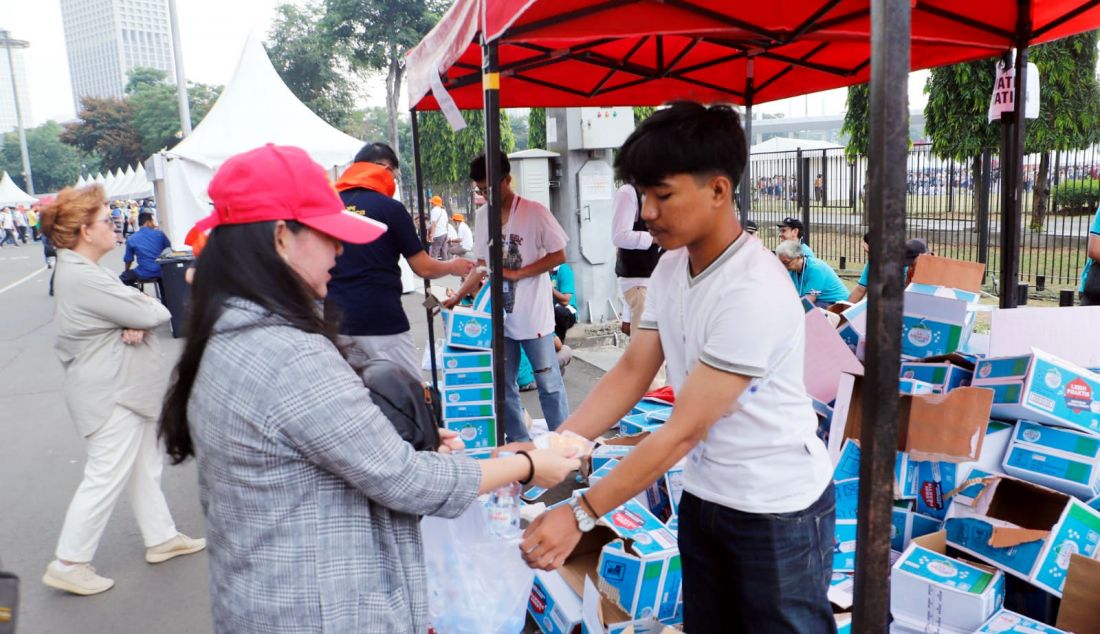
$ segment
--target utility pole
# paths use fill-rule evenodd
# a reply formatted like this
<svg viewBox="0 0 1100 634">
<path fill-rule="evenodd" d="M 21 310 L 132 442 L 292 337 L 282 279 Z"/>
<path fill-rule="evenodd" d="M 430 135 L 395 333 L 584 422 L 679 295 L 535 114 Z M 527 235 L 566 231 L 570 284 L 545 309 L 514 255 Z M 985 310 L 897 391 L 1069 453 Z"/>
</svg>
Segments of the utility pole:
<svg viewBox="0 0 1100 634">
<path fill-rule="evenodd" d="M 175 0 L 168 0 L 169 13 L 176 79 L 181 131 L 183 138 L 189 136 L 192 131 L 188 96 L 184 69 L 181 43 L 180 38 L 178 17 Z"/>
<path fill-rule="evenodd" d="M 15 72 L 12 49 L 15 48 L 24 49 L 29 47 L 29 42 L 11 38 L 9 32 L 5 30 L 0 30 L 0 44 L 6 49 L 16 115 L 18 136 L 20 144 L 24 178 L 27 193 L 34 196 L 34 185 L 24 127 Z"/>
</svg>

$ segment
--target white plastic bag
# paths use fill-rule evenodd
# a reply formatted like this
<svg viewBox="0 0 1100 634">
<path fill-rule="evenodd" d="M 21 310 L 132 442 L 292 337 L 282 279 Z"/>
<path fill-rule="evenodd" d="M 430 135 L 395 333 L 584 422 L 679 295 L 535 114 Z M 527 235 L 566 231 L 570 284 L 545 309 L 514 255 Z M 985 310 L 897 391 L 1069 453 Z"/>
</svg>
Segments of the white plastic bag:
<svg viewBox="0 0 1100 634">
<path fill-rule="evenodd" d="M 426 516 L 421 523 L 429 592 L 429 621 L 438 634 L 514 634 L 523 631 L 527 606 L 535 573 L 522 561 L 519 549 L 520 540 L 505 541 L 490 535 L 484 506 L 479 499 L 459 517 L 451 520 Z"/>
</svg>

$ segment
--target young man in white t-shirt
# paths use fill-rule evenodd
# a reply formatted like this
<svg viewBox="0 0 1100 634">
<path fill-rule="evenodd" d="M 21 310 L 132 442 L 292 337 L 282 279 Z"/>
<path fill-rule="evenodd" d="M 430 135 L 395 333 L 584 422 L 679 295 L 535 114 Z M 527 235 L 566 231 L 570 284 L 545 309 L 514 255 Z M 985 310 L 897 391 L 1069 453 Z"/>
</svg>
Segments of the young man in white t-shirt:
<svg viewBox="0 0 1100 634">
<path fill-rule="evenodd" d="M 550 430 L 556 430 L 569 414 L 568 401 L 554 346 L 555 328 L 552 287 L 548 272 L 566 261 L 564 250 L 569 238 L 545 205 L 517 196 L 511 189 L 510 164 L 506 155 L 500 152 L 503 245 L 505 329 L 505 381 L 506 385 L 504 421 L 506 437 L 510 442 L 529 440 L 516 381 L 522 347 L 533 368 L 543 415 Z M 487 206 L 479 209 L 474 234 L 474 253 L 480 268 L 489 261 Z M 443 304 L 450 309 L 463 297 L 477 289 L 484 276 L 475 269 L 466 279 L 460 289 Z M 471 161 L 470 177 L 478 191 L 486 192 L 488 187 L 484 154 Z"/>
<path fill-rule="evenodd" d="M 643 315 L 635 316 L 629 349 L 561 428 L 594 439 L 619 421 L 642 396 L 663 360 L 677 399 L 670 419 L 584 495 L 537 518 L 524 533 L 523 556 L 533 568 L 558 568 L 593 522 L 640 492 L 684 459 L 684 492 L 679 507 L 679 541 L 683 570 L 684 629 L 688 632 L 834 632 L 835 624 L 827 597 L 833 557 L 835 506 L 830 463 L 803 380 L 804 314 L 784 268 L 756 237 L 743 231 L 735 214 L 734 191 L 746 163 L 746 144 L 737 113 L 727 107 L 682 102 L 658 111 L 642 123 L 624 144 L 615 162 L 622 180 L 638 185 L 646 196 L 641 215 L 654 238 L 666 251 L 651 276 Z"/>
<path fill-rule="evenodd" d="M 437 195 L 432 197 L 431 201 L 429 234 L 431 239 L 430 256 L 438 260 L 443 260 L 448 259 L 448 253 L 446 248 L 447 242 L 447 232 L 448 222 L 446 210 L 443 207 L 443 198 Z"/>
</svg>

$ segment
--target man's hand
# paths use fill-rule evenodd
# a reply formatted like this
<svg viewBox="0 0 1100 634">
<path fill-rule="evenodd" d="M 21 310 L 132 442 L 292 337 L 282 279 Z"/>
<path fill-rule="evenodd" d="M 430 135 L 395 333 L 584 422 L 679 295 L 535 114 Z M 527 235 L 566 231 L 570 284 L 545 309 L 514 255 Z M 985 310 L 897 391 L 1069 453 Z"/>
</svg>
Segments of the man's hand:
<svg viewBox="0 0 1100 634">
<path fill-rule="evenodd" d="M 524 532 L 524 540 L 520 546 L 522 559 L 532 568 L 550 571 L 560 567 L 576 546 L 582 535 L 570 505 L 563 505 L 544 513 L 535 519 Z"/>
<path fill-rule="evenodd" d="M 438 448 L 438 453 L 447 454 L 464 450 L 465 445 L 456 431 L 445 428 L 439 428 L 440 444 Z"/>
<path fill-rule="evenodd" d="M 515 282 L 525 278 L 521 273 L 521 269 L 509 269 L 505 268 L 502 274 L 504 279 Z"/>
<path fill-rule="evenodd" d="M 537 448 L 533 442 L 513 442 L 493 449 L 491 455 L 494 458 L 498 457 L 500 452 L 507 452 L 516 453 L 521 450 L 530 452 Z"/>
<path fill-rule="evenodd" d="M 462 258 L 457 258 L 449 262 L 449 266 L 451 274 L 461 277 L 466 277 L 475 266 L 474 262 L 470 260 Z"/>
<path fill-rule="evenodd" d="M 457 294 L 449 297 L 441 302 L 441 305 L 445 308 L 449 310 L 454 308 L 460 302 L 461 298 Z"/>
</svg>

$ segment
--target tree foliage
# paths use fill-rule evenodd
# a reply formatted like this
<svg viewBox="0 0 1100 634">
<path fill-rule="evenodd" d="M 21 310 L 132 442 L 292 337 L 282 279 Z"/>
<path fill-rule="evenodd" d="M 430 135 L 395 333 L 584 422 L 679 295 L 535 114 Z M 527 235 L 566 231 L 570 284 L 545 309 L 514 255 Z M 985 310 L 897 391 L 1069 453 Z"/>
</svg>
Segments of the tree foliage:
<svg viewBox="0 0 1100 634">
<path fill-rule="evenodd" d="M 395 150 L 400 150 L 400 140 L 398 128 L 398 106 L 405 73 L 404 62 L 405 53 L 419 42 L 436 23 L 449 4 L 444 0 L 325 0 L 324 28 L 356 70 L 385 73 L 386 108 L 389 115 L 388 140 Z"/>
<path fill-rule="evenodd" d="M 988 123 L 987 116 L 990 97 L 996 75 L 996 58 L 933 68 L 924 90 L 929 97 L 924 111 L 926 133 L 931 139 L 931 150 L 937 156 L 959 160 L 968 160 L 979 155 L 984 148 L 998 146 L 1000 137 L 1000 125 Z"/>
<path fill-rule="evenodd" d="M 509 119 L 510 127 L 514 142 L 514 147 L 516 151 L 529 149 L 529 138 L 530 134 L 529 127 L 529 121 L 527 116 L 520 116 L 518 112 L 513 111 L 505 113 Z"/>
<path fill-rule="evenodd" d="M 530 149 L 546 149 L 546 108 L 531 108 L 528 118 L 528 140 L 527 147 Z"/>
<path fill-rule="evenodd" d="M 129 94 L 135 92 L 138 88 L 146 86 L 154 86 L 165 83 L 168 75 L 166 71 L 159 69 L 144 67 L 135 67 L 129 72 L 127 85 L 125 87 L 125 93 Z"/>
<path fill-rule="evenodd" d="M 846 156 L 851 160 L 860 155 L 866 155 L 869 143 L 870 89 L 869 83 L 851 86 L 847 89 L 846 110 L 841 130 L 842 134 L 849 138 L 845 149 Z"/>
<path fill-rule="evenodd" d="M 142 139 L 140 133 L 133 127 L 133 108 L 130 101 L 111 97 L 107 98 L 85 97 L 81 102 L 82 107 L 77 122 L 66 124 L 65 129 L 61 136 L 62 141 L 79 149 L 85 153 L 99 155 L 101 162 L 101 170 L 116 170 L 143 160 L 145 156 L 142 150 Z"/>
<path fill-rule="evenodd" d="M 304 5 L 282 4 L 276 8 L 276 17 L 268 35 L 268 42 L 265 47 L 275 69 L 293 94 L 315 113 L 331 125 L 346 130 L 354 122 L 354 92 L 348 76 L 347 64 L 335 46 L 334 38 L 323 22 L 324 10 L 320 4 L 310 2 Z"/>
<path fill-rule="evenodd" d="M 420 135 L 425 183 L 439 187 L 467 181 L 469 161 L 484 150 L 484 115 L 482 110 L 462 111 L 467 127 L 457 133 L 453 131 L 443 115 L 437 111 L 420 113 Z M 500 123 L 501 147 L 507 154 L 515 150 L 515 142 L 508 113 L 502 110 Z"/>
<path fill-rule="evenodd" d="M 139 86 L 129 97 L 133 110 L 133 125 L 142 139 L 142 153 L 146 157 L 164 148 L 171 148 L 182 139 L 180 128 L 179 105 L 176 86 L 164 84 Z M 221 89 L 202 84 L 192 84 L 188 89 L 190 118 L 193 127 L 199 123 L 220 95 Z"/>
<path fill-rule="evenodd" d="M 77 180 L 82 169 L 82 157 L 77 149 L 60 141 L 63 127 L 55 121 L 49 121 L 37 127 L 25 131 L 28 151 L 36 192 L 55 192 Z M 3 139 L 3 145 L 0 149 L 0 171 L 7 171 L 18 186 L 26 190 L 26 183 L 23 177 L 20 146 L 16 132 L 8 132 Z"/>
</svg>

